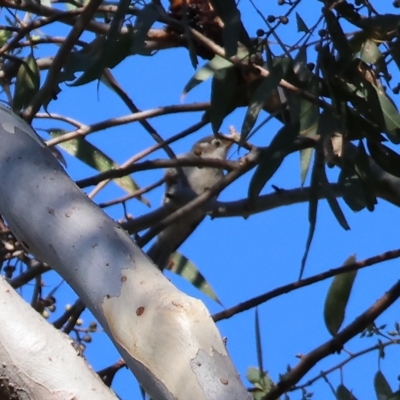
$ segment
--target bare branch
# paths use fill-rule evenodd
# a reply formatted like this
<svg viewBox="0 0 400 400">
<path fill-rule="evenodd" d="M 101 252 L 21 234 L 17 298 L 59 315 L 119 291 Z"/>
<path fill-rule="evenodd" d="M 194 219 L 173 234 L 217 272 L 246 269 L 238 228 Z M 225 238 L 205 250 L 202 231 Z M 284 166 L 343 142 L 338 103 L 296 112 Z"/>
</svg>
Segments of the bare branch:
<svg viewBox="0 0 400 400">
<path fill-rule="evenodd" d="M 90 0 L 84 8 L 81 13 L 66 39 L 59 49 L 47 74 L 45 82 L 35 96 L 30 104 L 25 110 L 23 114 L 24 119 L 30 123 L 35 115 L 46 100 L 50 96 L 56 84 L 59 73 L 64 63 L 66 58 L 92 18 L 98 7 L 102 1 L 100 0 Z"/>
<path fill-rule="evenodd" d="M 98 204 L 99 208 L 106 208 L 117 204 L 124 203 L 129 200 L 133 198 L 137 198 L 141 196 L 146 193 L 147 193 L 163 184 L 165 180 L 163 178 L 146 187 L 139 189 L 134 192 L 122 197 L 117 199 L 111 200 L 110 201 Z"/>
<path fill-rule="evenodd" d="M 138 121 L 142 121 L 147 119 L 170 114 L 201 111 L 206 111 L 209 107 L 210 102 L 201 102 L 203 103 L 180 104 L 161 107 L 133 113 L 125 116 L 112 118 L 89 125 L 81 125 L 77 130 L 65 134 L 59 137 L 51 139 L 46 142 L 49 147 L 69 140 L 81 137 L 85 137 L 86 135 L 110 128 Z M 37 114 L 35 118 L 53 118 L 51 114 Z"/>
<path fill-rule="evenodd" d="M 291 391 L 302 389 L 312 385 L 313 383 L 322 378 L 323 378 L 329 374 L 334 371 L 342 368 L 348 363 L 361 356 L 373 351 L 381 351 L 382 349 L 394 344 L 400 344 L 400 340 L 393 339 L 386 342 L 381 342 L 375 345 L 352 354 L 347 358 L 341 362 L 330 368 L 321 372 L 321 373 L 310 379 L 305 383 L 292 388 Z"/>
<path fill-rule="evenodd" d="M 389 251 L 376 256 L 371 257 L 367 259 L 344 266 L 338 267 L 310 277 L 279 287 L 262 295 L 258 296 L 225 310 L 213 315 L 213 318 L 215 322 L 229 318 L 237 314 L 255 307 L 272 299 L 299 289 L 343 273 L 361 269 L 386 261 L 398 258 L 400 257 L 400 249 Z"/>
<path fill-rule="evenodd" d="M 353 322 L 343 329 L 335 336 L 312 351 L 302 357 L 300 362 L 286 374 L 282 378 L 271 390 L 265 397 L 266 400 L 274 400 L 287 391 L 294 385 L 313 367 L 321 360 L 331 354 L 341 351 L 344 344 L 368 327 L 372 323 L 400 297 L 400 281 L 397 281 L 388 291 L 369 308 L 363 313 L 358 316 Z"/>
<path fill-rule="evenodd" d="M 112 179 L 122 177 L 135 172 L 163 168 L 185 167 L 190 166 L 207 167 L 218 168 L 228 170 L 232 170 L 239 167 L 237 162 L 222 160 L 211 158 L 200 158 L 196 159 L 190 158 L 161 159 L 151 160 L 133 164 L 126 167 L 121 166 L 120 168 L 106 171 L 91 177 L 80 180 L 76 182 L 78 186 L 82 188 L 94 185 L 107 179 Z"/>
</svg>

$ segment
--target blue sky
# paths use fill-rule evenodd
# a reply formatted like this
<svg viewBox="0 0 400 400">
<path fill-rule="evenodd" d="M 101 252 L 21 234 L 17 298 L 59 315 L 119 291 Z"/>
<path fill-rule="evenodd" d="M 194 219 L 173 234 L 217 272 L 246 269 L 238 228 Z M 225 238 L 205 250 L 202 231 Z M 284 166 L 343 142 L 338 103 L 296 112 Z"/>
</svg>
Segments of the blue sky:
<svg viewBox="0 0 400 400">
<path fill-rule="evenodd" d="M 214 289 L 224 305 L 228 307 L 297 279 L 308 231 L 308 204 L 300 204 L 274 210 L 245 219 L 239 218 L 205 220 L 180 250 L 197 265 Z M 295 355 L 307 353 L 330 338 L 323 321 L 323 306 L 330 279 L 269 301 L 259 308 L 265 367 L 275 381 L 286 371 L 287 365 L 295 366 L 298 361 Z M 359 260 L 399 247 L 398 230 L 400 215 L 395 207 L 381 200 L 373 213 L 364 210 L 355 214 L 340 200 L 351 230 L 346 232 L 339 226 L 325 201 L 320 201 L 317 227 L 305 272 L 305 277 L 339 266 L 353 253 Z M 179 104 L 181 91 L 194 72 L 186 51 L 182 49 L 159 52 L 153 57 L 131 57 L 112 71 L 139 108 L 143 110 L 171 104 Z M 72 89 L 63 85 L 57 101 L 50 103 L 49 111 L 69 116 L 87 124 L 111 117 L 129 114 L 129 109 L 104 85 L 91 84 Z M 345 325 L 371 305 L 398 279 L 398 260 L 363 269 L 357 276 L 347 311 Z M 247 367 L 257 365 L 254 320 L 254 309 L 217 324 L 222 335 L 228 338 L 228 349 L 240 373 L 244 377 Z M 87 137 L 120 164 L 154 142 L 138 123 L 96 133 Z M 344 367 L 342 375 L 344 383 L 360 399 L 375 398 L 372 380 L 378 368 L 377 352 L 359 358 Z M 104 333 L 96 333 L 85 354 L 95 369 L 104 368 L 118 359 L 118 355 Z M 296 188 L 300 186 L 299 154 L 292 154 L 284 163 L 262 192 L 272 192 L 271 184 L 286 189 Z M 151 123 L 165 139 L 198 121 L 201 113 L 185 114 L 152 119 Z M 139 391 L 130 371 L 119 371 L 113 387 L 123 400 L 140 398 Z M 392 346 L 386 352 L 386 358 L 380 364 L 393 389 L 397 389 L 398 362 L 399 350 Z M 239 4 L 248 33 L 253 36 L 257 28 L 266 28 L 247 0 L 242 0 Z M 220 200 L 232 200 L 246 197 L 251 172 L 240 179 L 221 194 Z M 221 307 L 200 293 L 181 278 L 168 274 L 169 278 L 183 291 L 204 301 L 212 313 L 220 311 Z M 310 27 L 319 15 L 322 2 L 303 0 L 297 11 Z M 74 180 L 96 173 L 67 155 L 68 172 Z M 253 139 L 254 144 L 267 145 L 280 125 L 272 120 Z M 186 103 L 209 100 L 210 82 L 206 82 L 192 91 L 186 98 Z M 277 30 L 284 43 L 293 44 L 298 36 L 293 18 L 290 23 Z M 186 151 L 194 141 L 210 133 L 210 128 L 206 127 L 191 137 L 174 145 L 173 149 L 178 153 Z M 307 379 L 343 360 L 347 356 L 343 353 L 323 361 L 307 375 Z M 245 110 L 241 109 L 226 118 L 220 131 L 226 132 L 231 124 L 240 130 Z M 161 177 L 163 171 L 152 171 L 133 175 L 140 185 L 145 186 Z M 395 305 L 378 319 L 377 325 L 388 323 L 388 330 L 398 318 L 399 304 Z M 65 283 L 60 289 L 57 315 L 62 312 L 64 303 L 73 303 L 74 296 Z M 110 184 L 95 199 L 98 203 L 124 194 L 114 184 Z M 376 339 L 356 339 L 345 345 L 348 351 L 355 352 L 376 343 Z M 334 398 L 327 384 L 321 380 L 311 387 L 317 398 Z M 281 15 L 286 8 L 260 1 L 258 5 L 265 14 Z M 137 201 L 131 201 L 126 208 L 134 217 L 148 212 L 148 208 Z M 161 188 L 146 195 L 154 208 L 160 204 L 162 193 Z M 66 127 L 57 121 L 34 120 L 34 127 Z M 122 207 L 116 206 L 106 210 L 113 218 L 120 219 L 123 214 Z M 61 279 L 53 274 L 44 277 L 49 289 Z M 328 377 L 335 388 L 340 381 L 340 373 L 336 371 Z M 55 48 L 47 45 L 38 53 L 42 56 L 53 54 Z M 328 177 L 334 181 L 337 177 L 337 170 L 331 170 Z M 83 317 L 86 324 L 93 318 L 86 311 Z M 237 148 L 230 151 L 232 160 L 238 157 Z M 166 157 L 160 150 L 149 158 Z M 300 391 L 289 396 L 293 399 L 300 399 Z M 66 28 L 57 31 L 58 36 L 66 34 Z M 388 2 L 386 12 L 395 12 Z"/>
</svg>

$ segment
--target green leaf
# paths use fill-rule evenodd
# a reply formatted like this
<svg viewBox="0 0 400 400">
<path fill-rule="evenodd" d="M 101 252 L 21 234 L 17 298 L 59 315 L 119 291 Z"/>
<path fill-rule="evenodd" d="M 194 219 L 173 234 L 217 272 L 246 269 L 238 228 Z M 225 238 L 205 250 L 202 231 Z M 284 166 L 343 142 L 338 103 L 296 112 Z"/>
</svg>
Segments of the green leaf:
<svg viewBox="0 0 400 400">
<path fill-rule="evenodd" d="M 372 85 L 376 92 L 379 102 L 385 126 L 384 130 L 388 137 L 392 142 L 396 144 L 400 143 L 400 116 L 398 111 L 394 104 L 387 96 L 383 90 L 374 85 Z M 379 112 L 377 109 L 375 112 Z"/>
<path fill-rule="evenodd" d="M 97 53 L 85 56 L 88 61 L 83 70 L 83 74 L 68 86 L 80 86 L 101 78 L 104 68 L 113 68 L 123 61 L 127 56 L 131 55 L 131 49 L 133 42 L 133 34 L 125 34 L 120 36 L 115 40 L 104 42 L 104 47 L 98 46 L 97 49 Z"/>
<path fill-rule="evenodd" d="M 236 55 L 238 47 L 238 41 L 239 41 L 250 50 L 252 49 L 252 44 L 249 36 L 241 20 L 240 12 L 237 8 L 235 0 L 211 0 L 214 9 L 224 24 L 223 31 L 223 41 L 225 53 L 228 58 Z"/>
<path fill-rule="evenodd" d="M 297 32 L 303 32 L 308 33 L 309 31 L 309 29 L 299 14 L 296 11 Z"/>
<path fill-rule="evenodd" d="M 218 303 L 222 305 L 222 304 L 218 297 L 204 277 L 199 271 L 193 262 L 179 252 L 174 252 L 170 257 L 168 261 L 168 265 L 167 269 L 172 272 L 180 276 L 189 282 L 199 290 L 207 296 Z"/>
<path fill-rule="evenodd" d="M 387 400 L 400 400 L 400 390 L 395 392 L 394 392 L 392 396 L 393 397 L 391 397 Z"/>
<path fill-rule="evenodd" d="M 146 40 L 148 32 L 159 16 L 159 11 L 157 6 L 155 2 L 150 2 L 143 7 L 138 14 L 135 21 L 134 26 L 134 34 L 133 53 L 140 53 L 143 49 L 145 40 Z"/>
<path fill-rule="evenodd" d="M 353 56 L 351 48 L 347 38 L 337 18 L 334 14 L 328 7 L 324 7 L 323 12 L 329 33 L 333 44 L 339 55 L 339 58 L 345 61 L 350 61 Z"/>
<path fill-rule="evenodd" d="M 314 137 L 317 135 L 318 131 L 319 107 L 316 105 L 304 99 L 300 99 L 300 136 L 305 137 Z M 315 149 L 311 148 L 300 150 L 300 153 L 301 185 L 303 186 L 310 167 L 311 160 L 314 150 Z M 312 80 L 307 90 L 311 93 L 318 96 L 318 84 L 316 81 Z"/>
<path fill-rule="evenodd" d="M 376 64 L 378 60 L 382 57 L 382 54 L 379 49 L 375 42 L 369 39 L 363 43 L 363 44 L 360 50 L 360 57 L 364 62 L 372 64 Z"/>
<path fill-rule="evenodd" d="M 346 308 L 357 272 L 357 270 L 336 275 L 334 278 L 329 288 L 324 307 L 324 318 L 326 327 L 333 337 L 335 336 L 339 330 L 344 320 Z M 344 266 L 352 264 L 357 261 L 354 255 L 348 258 L 343 265 Z"/>
<path fill-rule="evenodd" d="M 357 174 L 352 170 L 347 168 L 343 168 L 339 174 L 338 183 L 343 191 L 343 199 L 352 211 L 356 212 L 360 211 L 366 207 L 366 203 L 363 189 L 361 181 Z"/>
<path fill-rule="evenodd" d="M 14 111 L 18 111 L 23 109 L 27 107 L 36 94 L 39 89 L 40 85 L 40 71 L 38 66 L 36 60 L 32 54 L 23 60 L 20 66 L 17 74 L 15 86 L 14 90 L 13 103 L 12 107 Z"/>
<path fill-rule="evenodd" d="M 259 368 L 251 367 L 247 368 L 246 377 L 250 383 L 255 384 L 259 383 L 260 379 L 260 375 L 261 377 L 263 373 Z"/>
<path fill-rule="evenodd" d="M 367 140 L 367 146 L 371 156 L 378 166 L 379 166 L 387 172 L 395 176 L 400 178 L 400 155 L 386 146 L 381 143 Z"/>
<path fill-rule="evenodd" d="M 261 334 L 259 316 L 258 309 L 256 306 L 255 313 L 255 323 L 256 343 L 257 356 L 258 366 L 260 371 L 264 371 L 263 364 L 263 356 L 262 345 Z"/>
<path fill-rule="evenodd" d="M 4 30 L 0 30 L 0 47 L 2 47 L 8 40 L 11 36 L 12 35 L 12 31 Z"/>
<path fill-rule="evenodd" d="M 378 400 L 390 400 L 394 394 L 390 386 L 385 377 L 381 371 L 377 371 L 374 377 L 374 386 L 377 397 Z"/>
<path fill-rule="evenodd" d="M 229 67 L 217 71 L 214 75 L 212 82 L 211 89 L 210 119 L 214 135 L 217 133 L 224 119 L 229 113 L 233 111 L 235 107 L 234 102 L 234 97 L 238 84 L 237 70 L 233 68 Z"/>
<path fill-rule="evenodd" d="M 337 389 L 336 392 L 336 396 L 337 400 L 357 400 L 357 398 L 342 384 L 340 384 Z"/>
<path fill-rule="evenodd" d="M 319 171 L 319 175 L 321 186 L 322 191 L 323 191 L 327 199 L 329 205 L 334 215 L 339 223 L 342 227 L 342 228 L 346 230 L 350 230 L 350 226 L 349 226 L 345 217 L 340 207 L 335 195 L 329 182 L 327 178 L 325 169 L 323 166 Z"/>
<path fill-rule="evenodd" d="M 194 75 L 185 86 L 182 93 L 183 98 L 191 90 L 198 85 L 208 79 L 214 76 L 214 74 L 218 71 L 229 67 L 233 67 L 233 64 L 229 61 L 217 55 L 213 59 L 208 61 L 205 65 L 201 67 L 196 71 Z"/>
<path fill-rule="evenodd" d="M 252 391 L 252 395 L 254 400 L 260 400 L 264 399 L 266 394 L 271 390 L 274 385 L 274 383 L 267 372 L 266 372 L 254 367 L 248 367 L 246 374 L 246 378 L 254 385 L 254 389 Z"/>
<path fill-rule="evenodd" d="M 360 140 L 357 149 L 356 155 L 354 160 L 355 170 L 357 174 L 361 180 L 366 206 L 369 211 L 374 211 L 375 206 L 377 203 L 377 201 L 374 190 L 374 184 L 372 175 L 370 167 L 369 157 L 366 152 L 362 140 Z"/>
<path fill-rule="evenodd" d="M 89 166 L 100 172 L 102 172 L 118 168 L 118 164 L 116 163 L 109 157 L 99 149 L 84 138 L 76 138 L 59 144 L 67 153 L 75 157 Z M 116 184 L 128 193 L 132 193 L 140 188 L 130 176 L 125 176 L 125 177 L 113 179 Z M 66 133 L 66 131 L 58 129 L 51 129 L 46 131 L 53 137 L 59 137 Z M 151 205 L 144 197 L 138 197 L 139 200 L 146 205 Z"/>
<path fill-rule="evenodd" d="M 76 10 L 74 9 L 79 8 L 75 4 L 67 2 L 66 5 L 66 6 L 67 11 Z M 82 7 L 86 5 L 89 1 L 90 0 L 76 0 L 73 2 L 79 4 L 79 7 Z"/>
<path fill-rule="evenodd" d="M 311 177 L 310 192 L 308 214 L 309 226 L 309 230 L 304 253 L 301 263 L 299 276 L 299 280 L 302 279 L 306 263 L 311 245 L 312 241 L 315 231 L 317 219 L 318 202 L 319 200 L 320 185 L 318 177 L 318 171 L 319 165 L 317 159 L 315 159 Z"/>
<path fill-rule="evenodd" d="M 188 18 L 187 6 L 186 1 L 182 2 L 182 21 L 184 29 L 184 34 L 187 41 L 187 45 L 189 53 L 189 57 L 192 65 L 194 69 L 197 69 L 198 63 L 197 55 L 196 50 L 190 30 L 190 26 Z"/>
<path fill-rule="evenodd" d="M 367 18 L 362 18 L 357 21 L 359 26 L 363 28 L 369 35 L 373 39 L 382 41 L 387 39 L 387 33 L 396 30 L 400 25 L 400 16 L 395 14 L 382 14 Z"/>
<path fill-rule="evenodd" d="M 289 153 L 291 146 L 299 133 L 299 125 L 286 124 L 282 127 L 273 138 L 270 144 L 266 149 L 262 150 L 262 155 L 261 160 L 254 173 L 251 179 L 248 194 L 250 204 L 254 204 L 259 194 L 267 182 L 277 170 L 285 158 Z"/>
<path fill-rule="evenodd" d="M 257 120 L 259 114 L 261 110 L 265 104 L 270 98 L 276 88 L 283 77 L 285 72 L 280 62 L 270 70 L 270 75 L 263 79 L 253 94 L 250 100 L 246 114 L 242 125 L 241 132 L 240 142 L 243 143 L 245 142 L 251 130 L 254 126 Z"/>
</svg>

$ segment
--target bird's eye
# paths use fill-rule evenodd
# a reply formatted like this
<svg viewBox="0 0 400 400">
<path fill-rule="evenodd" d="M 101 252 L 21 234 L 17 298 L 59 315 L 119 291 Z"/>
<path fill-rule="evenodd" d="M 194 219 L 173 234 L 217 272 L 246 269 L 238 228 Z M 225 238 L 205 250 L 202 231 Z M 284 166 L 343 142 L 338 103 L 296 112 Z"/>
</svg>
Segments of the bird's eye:
<svg viewBox="0 0 400 400">
<path fill-rule="evenodd" d="M 215 146 L 219 147 L 221 145 L 221 141 L 216 139 L 215 141 L 214 139 L 214 142 Z"/>
</svg>

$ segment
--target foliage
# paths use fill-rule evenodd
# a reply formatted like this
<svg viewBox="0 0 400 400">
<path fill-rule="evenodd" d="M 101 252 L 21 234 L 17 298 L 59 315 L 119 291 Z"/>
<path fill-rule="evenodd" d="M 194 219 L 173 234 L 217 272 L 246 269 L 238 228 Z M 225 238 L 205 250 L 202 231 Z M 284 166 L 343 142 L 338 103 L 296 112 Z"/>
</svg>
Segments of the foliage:
<svg viewBox="0 0 400 400">
<path fill-rule="evenodd" d="M 216 135 L 234 112 L 242 111 L 240 132 L 232 130 L 239 149 L 248 151 L 239 161 L 222 163 L 228 173 L 223 185 L 210 190 L 216 195 L 251 169 L 247 194 L 240 209 L 233 202 L 223 207 L 209 199 L 186 204 L 185 212 L 189 214 L 196 207 L 206 207 L 211 217 L 249 215 L 284 205 L 307 201 L 309 228 L 299 274 L 302 279 L 318 220 L 319 201 L 325 198 L 333 215 L 343 230 L 350 230 L 349 216 L 364 209 L 373 212 L 377 206 L 377 198 L 383 198 L 396 206 L 400 206 L 400 159 L 397 146 L 400 142 L 400 116 L 394 96 L 400 92 L 400 84 L 392 84 L 400 66 L 400 16 L 396 11 L 400 4 L 395 0 L 393 10 L 368 0 L 312 2 L 319 10 L 314 22 L 307 20 L 304 7 L 306 0 L 277 0 L 281 15 L 268 15 L 263 4 L 216 0 L 171 1 L 170 5 L 148 2 L 59 1 L 26 2 L 6 0 L 3 6 L 0 47 L 2 99 L 26 120 L 36 124 L 48 119 L 52 122 L 39 132 L 50 133 L 49 145 L 60 158 L 60 147 L 88 167 L 98 171 L 98 175 L 76 181 L 81 188 L 97 185 L 90 194 L 92 198 L 112 180 L 124 193 L 123 197 L 108 198 L 98 205 L 105 208 L 121 204 L 124 214 L 117 219 L 142 246 L 153 239 L 160 221 L 173 222 L 173 216 L 150 214 L 133 219 L 125 210 L 132 199 L 151 205 L 145 196 L 163 182 L 154 182 L 141 189 L 141 171 L 179 166 L 169 145 L 209 124 Z M 325 380 L 332 390 L 332 399 L 357 399 L 356 394 L 343 382 L 333 387 L 327 376 L 365 352 L 376 352 L 381 360 L 387 347 L 399 343 L 399 328 L 389 331 L 375 325 L 376 318 L 400 296 L 398 284 L 387 290 L 393 297 L 389 303 L 383 295 L 377 311 L 373 306 L 356 316 L 347 312 L 358 269 L 399 256 L 398 252 L 359 262 L 352 256 L 332 274 L 327 270 L 318 275 L 254 298 L 222 313 L 216 321 L 257 306 L 273 297 L 334 276 L 326 297 L 324 312 L 325 322 L 332 339 L 300 358 L 298 365 L 274 377 L 264 369 L 260 316 L 256 315 L 257 368 L 249 367 L 247 378 L 252 385 L 250 391 L 255 399 L 288 398 L 290 392 L 299 391 L 304 398 L 311 398 L 310 385 L 317 380 Z M 175 48 L 187 49 L 187 62 L 196 69 L 181 90 L 183 98 L 196 88 L 206 88 L 209 102 L 171 105 L 141 112 L 130 97 L 136 90 L 124 88 L 114 76 L 114 70 L 123 67 L 130 71 L 139 57 L 152 57 L 157 69 L 155 55 Z M 2 272 L 17 289 L 36 277 L 32 306 L 46 318 L 56 309 L 58 286 L 45 295 L 40 277 L 50 270 L 23 250 L 3 225 Z M 78 86 L 94 87 L 99 91 L 106 85 L 131 112 L 128 116 L 95 121 L 89 124 L 75 120 L 70 114 L 58 115 L 52 111 L 58 97 Z M 138 152 L 123 164 L 116 161 L 125 146 L 119 142 L 115 152 L 96 144 L 95 133 L 137 121 L 156 144 Z M 171 254 L 168 270 L 184 278 L 214 301 L 220 303 L 218 295 L 192 261 L 180 252 Z M 56 327 L 75 334 L 75 339 L 84 349 L 98 329 L 95 321 L 82 329 L 80 316 L 85 307 L 78 300 L 53 322 Z M 152 117 L 203 111 L 200 121 L 168 139 L 159 133 L 149 121 Z M 340 352 L 357 334 L 378 339 L 375 345 L 350 354 L 348 359 L 314 376 L 307 375 L 311 367 L 335 352 Z M 300 175 L 300 190 L 288 191 L 275 187 L 275 193 L 264 194 L 265 187 L 294 152 L 299 152 L 300 162 L 294 174 Z M 373 385 L 378 399 L 398 399 L 400 393 L 393 390 L 380 369 L 374 376 Z M 262 25 L 253 36 L 241 13 L 242 6 L 261 17 Z M 140 160 L 162 148 L 172 160 Z M 292 30 L 292 42 L 285 43 L 279 32 L 288 23 Z M 266 129 L 274 119 L 279 127 L 273 135 Z M 46 45 L 51 45 L 52 57 L 44 56 Z M 132 82 L 141 77 L 132 72 Z M 69 34 L 60 38 L 66 26 Z"/>
</svg>

